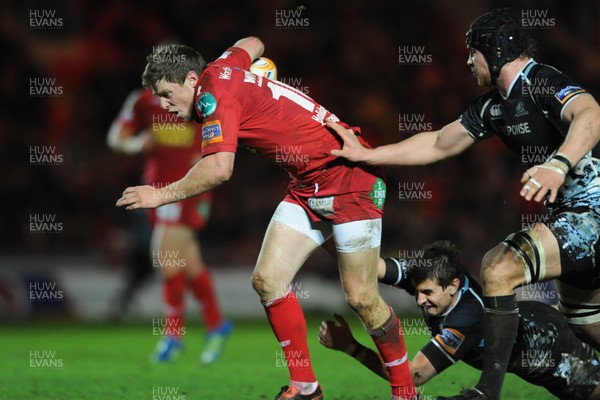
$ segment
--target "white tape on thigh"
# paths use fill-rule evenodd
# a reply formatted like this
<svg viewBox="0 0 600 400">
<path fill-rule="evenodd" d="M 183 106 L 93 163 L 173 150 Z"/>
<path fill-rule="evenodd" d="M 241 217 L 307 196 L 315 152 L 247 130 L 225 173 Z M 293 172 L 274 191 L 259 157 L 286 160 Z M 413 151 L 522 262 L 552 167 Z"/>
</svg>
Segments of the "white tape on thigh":
<svg viewBox="0 0 600 400">
<path fill-rule="evenodd" d="M 526 283 L 536 282 L 544 280 L 547 272 L 546 261 L 546 253 L 538 233 L 534 228 L 528 228 L 508 236 L 501 244 L 511 249 L 521 262 L 526 280 Z"/>
<path fill-rule="evenodd" d="M 312 239 L 320 246 L 332 235 L 331 224 L 327 223 L 318 223 L 319 227 L 315 228 L 312 223 L 305 210 L 301 207 L 299 205 L 283 201 L 279 204 L 271 219 L 296 230 L 304 234 Z"/>
<path fill-rule="evenodd" d="M 373 219 L 369 220 L 363 220 L 350 222 L 333 226 L 333 235 L 337 251 L 341 253 L 352 253 L 366 250 L 380 246 L 381 242 L 381 236 L 382 226 L 381 219 Z"/>
</svg>

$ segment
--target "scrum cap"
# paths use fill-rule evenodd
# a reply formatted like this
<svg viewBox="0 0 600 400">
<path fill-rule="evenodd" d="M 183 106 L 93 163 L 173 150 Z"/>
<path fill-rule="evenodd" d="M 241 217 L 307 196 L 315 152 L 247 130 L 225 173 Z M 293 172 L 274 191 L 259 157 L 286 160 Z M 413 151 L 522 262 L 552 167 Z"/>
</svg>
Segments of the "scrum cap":
<svg viewBox="0 0 600 400">
<path fill-rule="evenodd" d="M 492 81 L 495 84 L 501 68 L 507 63 L 517 58 L 523 53 L 526 48 L 526 38 L 520 23 L 517 19 L 506 10 L 493 10 L 477 18 L 471 25 L 469 30 L 466 34 L 466 42 L 467 46 L 480 51 L 486 60 L 488 64 Z"/>
</svg>

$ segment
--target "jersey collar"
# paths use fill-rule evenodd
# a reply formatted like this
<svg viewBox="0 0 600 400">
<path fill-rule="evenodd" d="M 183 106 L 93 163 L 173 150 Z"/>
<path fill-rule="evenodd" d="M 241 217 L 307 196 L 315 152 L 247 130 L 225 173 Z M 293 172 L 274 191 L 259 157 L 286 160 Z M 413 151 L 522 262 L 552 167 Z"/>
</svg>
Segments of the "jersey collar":
<svg viewBox="0 0 600 400">
<path fill-rule="evenodd" d="M 505 100 L 507 100 L 510 96 L 511 92 L 517 80 L 522 78 L 525 76 L 523 72 L 525 70 L 529 71 L 528 66 L 533 63 L 537 63 L 531 58 L 517 73 L 513 79 L 507 91 L 507 93 L 505 97 L 499 89 L 500 96 Z"/>
<path fill-rule="evenodd" d="M 468 279 L 465 275 L 465 285 L 459 289 L 457 293 L 459 295 L 458 296 L 455 303 L 443 314 L 442 313 L 442 317 L 446 317 L 459 303 L 461 301 L 462 295 L 465 291 L 465 287 L 468 288 Z"/>
</svg>

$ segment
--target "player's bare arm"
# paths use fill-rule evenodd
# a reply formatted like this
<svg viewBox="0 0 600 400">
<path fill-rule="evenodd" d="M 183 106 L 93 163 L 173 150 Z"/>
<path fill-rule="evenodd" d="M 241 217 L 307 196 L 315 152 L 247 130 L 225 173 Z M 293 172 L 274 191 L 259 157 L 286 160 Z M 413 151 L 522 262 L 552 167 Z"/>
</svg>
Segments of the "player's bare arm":
<svg viewBox="0 0 600 400">
<path fill-rule="evenodd" d="M 233 47 L 238 47 L 244 49 L 250 56 L 251 60 L 254 60 L 258 58 L 263 54 L 264 50 L 264 44 L 259 38 L 255 37 L 249 37 L 238 40 Z"/>
<path fill-rule="evenodd" d="M 195 164 L 182 179 L 162 188 L 155 188 L 149 185 L 129 187 L 124 191 L 122 197 L 115 203 L 119 207 L 126 206 L 127 211 L 140 208 L 155 208 L 162 205 L 186 199 L 206 192 L 226 182 L 231 176 L 234 164 L 235 153 L 227 152 L 219 152 L 205 157 Z"/>
<path fill-rule="evenodd" d="M 475 143 L 466 130 L 457 120 L 437 131 L 423 132 L 414 135 L 407 139 L 397 143 L 378 147 L 373 149 L 368 149 L 362 146 L 352 131 L 328 119 L 326 123 L 328 127 L 338 134 L 343 141 L 343 148 L 339 150 L 331 150 L 331 154 L 339 157 L 343 157 L 356 162 L 362 162 L 372 165 L 421 165 L 433 163 L 455 155 L 462 152 Z"/>
<path fill-rule="evenodd" d="M 353 336 L 349 326 L 343 317 L 334 313 L 334 317 L 339 324 L 330 320 L 322 321 L 319 333 L 319 342 L 326 347 L 332 349 L 344 352 L 354 358 L 366 367 L 384 379 L 389 380 L 389 375 L 384 363 L 378 353 L 371 349 L 362 345 Z M 424 384 L 438 374 L 429 360 L 420 350 L 409 365 L 414 384 L 417 386 Z"/>
<path fill-rule="evenodd" d="M 600 108 L 592 96 L 587 94 L 582 94 L 573 99 L 566 107 L 563 113 L 563 120 L 570 124 L 568 133 L 563 143 L 558 150 L 558 154 L 568 160 L 568 166 L 575 166 L 587 152 L 593 149 L 600 139 Z M 540 202 L 550 193 L 549 201 L 554 203 L 559 189 L 564 182 L 568 171 L 561 164 L 552 160 L 542 165 L 532 167 L 523 174 L 521 181 L 524 185 L 520 193 L 525 199 Z"/>
<path fill-rule="evenodd" d="M 333 315 L 337 322 L 329 320 L 322 321 L 318 335 L 320 344 L 328 348 L 344 352 L 354 358 L 369 369 L 384 379 L 389 381 L 389 374 L 384 362 L 376 351 L 364 346 L 353 337 L 350 327 L 342 316 L 334 313 Z"/>
<path fill-rule="evenodd" d="M 435 376 L 437 375 L 437 372 L 427 357 L 419 350 L 414 358 L 410 363 L 410 368 L 413 379 L 414 384 L 417 386 L 423 385 Z"/>
<path fill-rule="evenodd" d="M 107 137 L 107 144 L 112 150 L 127 154 L 137 154 L 149 151 L 153 147 L 153 142 L 151 134 L 146 129 L 137 133 L 128 127 L 118 121 L 114 121 L 109 129 Z"/>
</svg>

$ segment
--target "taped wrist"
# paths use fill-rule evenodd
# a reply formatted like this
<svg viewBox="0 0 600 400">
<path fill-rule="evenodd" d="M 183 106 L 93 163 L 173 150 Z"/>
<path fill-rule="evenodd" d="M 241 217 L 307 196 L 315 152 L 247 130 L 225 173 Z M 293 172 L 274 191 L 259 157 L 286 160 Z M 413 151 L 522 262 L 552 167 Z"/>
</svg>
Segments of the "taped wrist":
<svg viewBox="0 0 600 400">
<path fill-rule="evenodd" d="M 558 152 L 550 159 L 545 163 L 538 167 L 551 170 L 565 176 L 568 174 L 572 167 L 572 163 L 566 154 Z"/>
<path fill-rule="evenodd" d="M 553 159 L 556 160 L 560 161 L 566 165 L 568 170 L 572 169 L 573 166 L 571 161 L 567 155 L 563 153 L 559 152 L 557 152 Z"/>
</svg>

